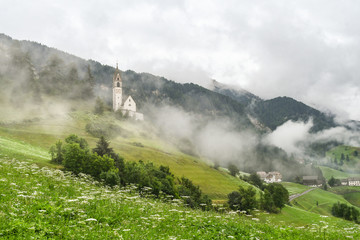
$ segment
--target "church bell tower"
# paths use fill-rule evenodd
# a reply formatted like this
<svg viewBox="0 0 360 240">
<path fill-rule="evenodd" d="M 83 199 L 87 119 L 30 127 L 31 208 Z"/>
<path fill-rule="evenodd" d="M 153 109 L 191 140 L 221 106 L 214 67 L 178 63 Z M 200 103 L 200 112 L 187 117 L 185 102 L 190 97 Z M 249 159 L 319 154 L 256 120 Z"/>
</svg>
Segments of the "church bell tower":
<svg viewBox="0 0 360 240">
<path fill-rule="evenodd" d="M 116 64 L 116 69 L 113 78 L 113 110 L 116 111 L 120 109 L 122 105 L 122 80 L 120 74 L 120 72 L 118 68 L 118 64 Z"/>
</svg>

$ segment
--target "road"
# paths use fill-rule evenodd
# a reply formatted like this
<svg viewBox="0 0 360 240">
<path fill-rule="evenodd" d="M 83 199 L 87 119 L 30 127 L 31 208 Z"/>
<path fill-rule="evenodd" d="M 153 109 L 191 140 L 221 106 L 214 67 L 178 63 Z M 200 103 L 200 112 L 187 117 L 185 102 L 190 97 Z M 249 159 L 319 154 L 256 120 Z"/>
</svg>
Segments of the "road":
<svg viewBox="0 0 360 240">
<path fill-rule="evenodd" d="M 306 194 L 311 191 L 317 188 L 315 187 L 310 189 L 309 189 L 301 193 L 296 194 L 292 195 L 289 196 L 289 202 L 305 194 Z"/>
</svg>

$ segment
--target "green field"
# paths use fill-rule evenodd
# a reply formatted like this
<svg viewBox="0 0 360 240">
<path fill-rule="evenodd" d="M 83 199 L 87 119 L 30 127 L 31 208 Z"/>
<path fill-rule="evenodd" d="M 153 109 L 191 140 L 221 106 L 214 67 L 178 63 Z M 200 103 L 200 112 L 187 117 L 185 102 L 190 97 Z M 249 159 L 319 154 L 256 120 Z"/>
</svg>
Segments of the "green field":
<svg viewBox="0 0 360 240">
<path fill-rule="evenodd" d="M 346 193 L 344 196 L 345 199 L 352 204 L 360 208 L 360 192 L 354 192 L 352 193 Z"/>
<path fill-rule="evenodd" d="M 319 167 L 322 171 L 324 177 L 328 180 L 332 177 L 339 179 L 343 179 L 351 177 L 360 177 L 360 174 L 349 173 L 337 170 L 327 167 L 323 166 L 319 166 Z"/>
<path fill-rule="evenodd" d="M 342 145 L 334 148 L 330 150 L 326 153 L 326 155 L 329 160 L 329 161 L 334 162 L 335 157 L 338 163 L 340 163 L 342 153 L 344 156 L 343 165 L 339 165 L 339 167 L 345 171 L 351 172 L 357 169 L 359 169 L 360 165 L 360 148 L 358 147 L 348 146 Z M 346 160 L 346 157 L 348 157 L 348 160 Z"/>
<path fill-rule="evenodd" d="M 331 209 L 334 203 L 341 202 L 339 203 L 344 203 L 348 205 L 351 205 L 343 196 L 332 193 L 318 188 L 304 195 L 299 197 L 292 201 L 292 204 L 297 207 L 310 212 L 317 213 L 322 215 L 331 216 Z"/>
<path fill-rule="evenodd" d="M 300 184 L 289 182 L 281 182 L 281 186 L 282 184 L 288 191 L 290 196 L 291 195 L 301 193 L 311 188 L 308 186 L 307 186 Z"/>
</svg>

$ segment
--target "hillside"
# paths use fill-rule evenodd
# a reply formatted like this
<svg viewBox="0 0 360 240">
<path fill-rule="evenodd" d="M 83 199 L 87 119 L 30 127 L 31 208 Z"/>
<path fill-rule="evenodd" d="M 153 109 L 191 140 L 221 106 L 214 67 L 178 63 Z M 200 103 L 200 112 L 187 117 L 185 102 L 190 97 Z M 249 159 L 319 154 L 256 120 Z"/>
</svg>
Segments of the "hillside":
<svg viewBox="0 0 360 240">
<path fill-rule="evenodd" d="M 276 129 L 277 127 L 290 120 L 295 121 L 302 121 L 307 122 L 312 118 L 314 125 L 311 129 L 312 132 L 316 132 L 318 131 L 336 126 L 333 117 L 327 115 L 319 111 L 291 98 L 287 97 L 278 97 L 273 99 L 264 101 L 257 102 L 257 103 L 253 109 L 250 109 L 253 113 L 263 124 L 267 126 L 272 130 Z"/>
<path fill-rule="evenodd" d="M 112 77 L 115 69 L 92 60 L 85 60 L 58 50 L 34 42 L 14 40 L 4 34 L 0 34 L 0 62 L 5 66 L 12 66 L 1 72 L 0 81 L 10 93 L 25 94 L 18 88 L 24 80 L 26 90 L 32 90 L 30 94 L 34 101 L 41 101 L 42 95 L 61 96 L 70 99 L 93 97 L 89 88 L 93 88 L 93 94 L 101 97 L 110 103 L 112 91 Z M 247 117 L 243 105 L 227 96 L 214 92 L 195 84 L 181 84 L 146 73 L 136 73 L 129 70 L 122 72 L 123 83 L 123 91 L 126 96 L 131 95 L 137 103 L 139 110 L 147 113 L 149 105 L 161 106 L 169 105 L 181 108 L 186 111 L 209 117 L 224 117 L 232 119 L 239 129 L 255 129 Z M 25 74 L 26 78 L 22 77 L 15 83 L 10 79 L 16 79 Z"/>
<path fill-rule="evenodd" d="M 326 156 L 328 160 L 328 164 L 338 169 L 340 169 L 346 172 L 355 173 L 359 173 L 360 159 L 359 152 L 360 154 L 360 148 L 356 147 L 340 145 L 340 146 L 335 147 L 330 150 L 326 153 Z"/>
<path fill-rule="evenodd" d="M 212 91 L 217 92 L 224 95 L 229 97 L 245 106 L 249 106 L 250 104 L 254 104 L 258 101 L 262 101 L 263 100 L 259 97 L 243 89 L 229 86 L 220 83 L 215 80 L 212 80 L 212 82 L 209 87 Z"/>
<path fill-rule="evenodd" d="M 142 198 L 128 189 L 111 189 L 100 186 L 90 178 L 83 176 L 77 178 L 59 171 L 47 168 L 40 168 L 30 163 L 9 158 L 1 153 L 0 160 L 1 197 L 0 208 L 0 236 L 10 239 L 29 238 L 51 238 L 74 239 L 82 238 L 91 239 L 106 238 L 139 239 L 144 237 L 148 239 L 195 238 L 207 239 L 242 238 L 252 238 L 265 239 L 269 238 L 286 239 L 319 239 L 326 233 L 315 226 L 306 231 L 292 227 L 278 226 L 269 222 L 267 224 L 257 223 L 257 218 L 249 218 L 235 214 L 223 214 L 212 212 L 203 212 L 199 210 L 192 210 L 179 206 L 178 202 L 164 203 L 148 198 Z M 327 239 L 339 239 L 344 233 L 355 238 L 359 237 L 359 232 L 350 225 L 342 225 L 352 230 L 340 230 L 331 220 L 326 235 Z"/>
<path fill-rule="evenodd" d="M 4 149 L 8 149 L 15 157 L 28 158 L 33 159 L 33 161 L 42 165 L 49 165 L 49 157 L 48 150 L 57 140 L 62 139 L 73 133 L 83 137 L 94 147 L 97 139 L 85 131 L 85 125 L 94 119 L 105 124 L 109 122 L 114 123 L 122 129 L 122 133 L 120 133 L 110 140 L 112 148 L 128 161 L 136 161 L 152 162 L 157 165 L 162 165 L 169 166 L 171 171 L 179 178 L 184 176 L 192 180 L 195 184 L 200 186 L 201 190 L 213 199 L 226 199 L 227 194 L 237 189 L 239 185 L 249 185 L 237 178 L 231 176 L 226 172 L 212 168 L 204 159 L 182 153 L 179 149 L 170 142 L 166 142 L 160 138 L 150 124 L 138 122 L 124 121 L 117 120 L 111 115 L 105 116 L 100 118 L 92 114 L 88 114 L 80 112 L 74 112 L 69 116 L 65 116 L 66 120 L 60 118 L 52 119 L 44 119 L 33 122 L 27 122 L 5 125 L 0 126 L 0 145 Z"/>
</svg>

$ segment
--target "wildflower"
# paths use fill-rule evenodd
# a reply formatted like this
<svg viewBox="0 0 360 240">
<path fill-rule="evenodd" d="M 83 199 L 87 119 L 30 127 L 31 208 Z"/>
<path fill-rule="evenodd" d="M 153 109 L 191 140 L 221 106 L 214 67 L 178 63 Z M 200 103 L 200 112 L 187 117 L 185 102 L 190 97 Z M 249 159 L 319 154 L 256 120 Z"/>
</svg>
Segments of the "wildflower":
<svg viewBox="0 0 360 240">
<path fill-rule="evenodd" d="M 90 219 L 86 219 L 85 221 L 90 222 L 90 221 L 94 221 L 97 222 L 97 219 L 93 218 L 88 218 Z"/>
</svg>

